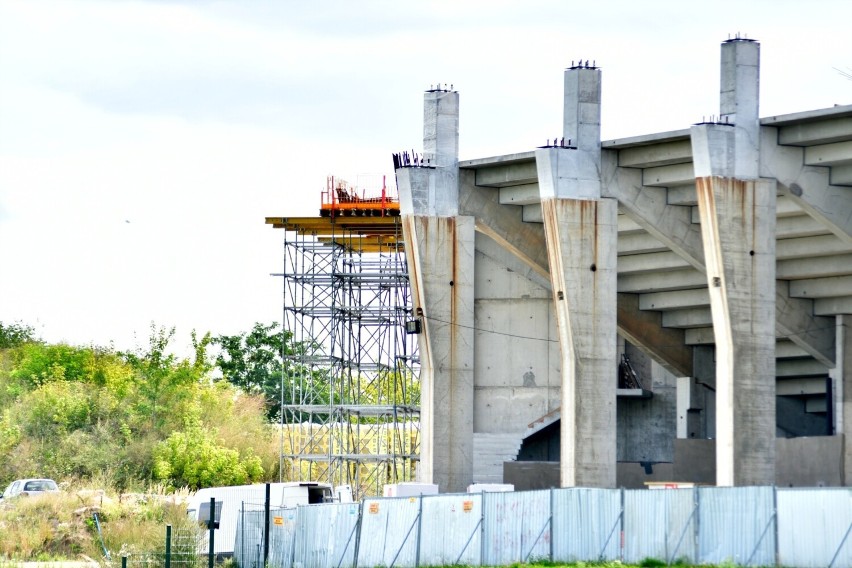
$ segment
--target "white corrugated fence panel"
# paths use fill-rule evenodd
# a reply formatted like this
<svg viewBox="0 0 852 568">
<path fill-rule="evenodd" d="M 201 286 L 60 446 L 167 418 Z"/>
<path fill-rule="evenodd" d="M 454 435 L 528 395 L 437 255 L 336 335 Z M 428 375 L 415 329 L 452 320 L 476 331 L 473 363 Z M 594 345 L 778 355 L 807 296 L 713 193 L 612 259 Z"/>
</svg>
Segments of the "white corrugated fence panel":
<svg viewBox="0 0 852 568">
<path fill-rule="evenodd" d="M 620 557 L 621 508 L 621 491 L 614 489 L 581 488 L 554 489 L 553 548 L 553 560 L 560 562 L 616 560 Z"/>
<path fill-rule="evenodd" d="M 685 559 L 687 563 L 696 563 L 696 546 L 697 514 L 695 503 L 697 495 L 695 489 L 670 489 L 657 491 L 641 490 L 624 490 L 624 539 L 623 560 L 627 563 L 638 563 L 647 558 L 654 558 L 671 563 L 679 559 Z"/>
<path fill-rule="evenodd" d="M 418 535 L 419 497 L 407 497 L 405 498 L 365 498 L 362 502 L 362 516 L 358 554 L 358 566 L 388 566 L 415 567 Z"/>
<path fill-rule="evenodd" d="M 299 507 L 298 524 L 298 534 L 296 539 L 294 555 L 294 564 L 306 568 L 346 568 L 354 566 L 359 514 L 359 503 L 345 503 L 343 504 L 324 504 L 308 505 Z"/>
<path fill-rule="evenodd" d="M 424 496 L 422 506 L 422 518 L 419 562 L 421 566 L 438 566 L 457 565 L 476 566 L 480 564 L 481 548 L 481 531 L 482 511 L 480 494 L 455 494 L 438 496 Z"/>
<path fill-rule="evenodd" d="M 240 511 L 237 518 L 234 548 L 233 552 L 234 558 L 241 567 L 248 568 L 254 568 L 263 564 L 262 549 L 265 515 L 265 511 Z"/>
<path fill-rule="evenodd" d="M 549 559 L 551 550 L 550 544 L 551 534 L 550 516 L 551 502 L 551 490 L 538 491 L 495 493 L 486 493 L 482 495 L 482 504 L 484 512 L 484 523 L 482 553 L 482 564 L 490 566 L 511 564 L 518 562 L 531 562 L 538 559 Z"/>
<path fill-rule="evenodd" d="M 778 536 L 778 548 L 779 564 L 783 566 L 795 566 L 803 568 L 831 566 L 835 568 L 852 568 L 852 488 L 821 488 L 819 489 L 778 489 L 777 494 Z"/>
<path fill-rule="evenodd" d="M 699 533 L 698 562 L 704 564 L 718 564 L 726 562 L 732 562 L 739 565 L 766 566 L 775 564 L 774 487 L 703 487 L 698 489 L 699 515 Z"/>
</svg>

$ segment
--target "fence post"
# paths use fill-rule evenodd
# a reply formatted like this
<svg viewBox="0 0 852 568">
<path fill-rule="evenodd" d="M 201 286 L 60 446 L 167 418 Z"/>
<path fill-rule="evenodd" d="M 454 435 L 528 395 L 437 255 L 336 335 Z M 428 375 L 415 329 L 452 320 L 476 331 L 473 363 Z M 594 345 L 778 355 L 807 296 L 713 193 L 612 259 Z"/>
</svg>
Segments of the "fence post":
<svg viewBox="0 0 852 568">
<path fill-rule="evenodd" d="M 360 543 L 363 526 L 362 519 L 363 521 L 364 500 L 362 499 L 359 505 L 359 510 L 357 522 L 356 540 L 355 544 L 354 557 L 353 568 L 358 568 L 358 558 L 360 550 Z"/>
<path fill-rule="evenodd" d="M 486 543 L 485 539 L 486 535 L 486 504 L 488 492 L 484 491 L 481 494 L 481 528 L 480 549 L 481 547 L 480 556 L 480 566 L 487 566 L 486 557 Z"/>
<path fill-rule="evenodd" d="M 127 556 L 125 555 L 126 556 L 122 556 L 121 565 L 122 568 L 127 568 Z"/>
<path fill-rule="evenodd" d="M 271 487 L 270 483 L 265 483 L 264 524 L 263 557 L 263 565 L 265 568 L 268 564 L 269 550 L 270 526 Z"/>
<path fill-rule="evenodd" d="M 210 504 L 208 523 L 209 535 L 208 568 L 214 568 L 215 550 L 214 544 L 215 516 L 215 497 L 211 497 Z"/>
<path fill-rule="evenodd" d="M 694 510 L 696 513 L 694 524 L 694 542 L 695 556 L 694 561 L 696 564 L 700 564 L 701 552 L 700 548 L 701 540 L 701 534 L 700 519 L 701 511 L 700 509 L 701 501 L 700 497 L 701 493 L 699 486 L 695 486 L 693 490 L 694 492 Z"/>
<path fill-rule="evenodd" d="M 424 497 L 421 492 L 419 499 L 419 506 L 417 524 L 416 549 L 415 568 L 419 568 L 420 564 L 421 544 L 422 519 L 423 501 Z"/>
<path fill-rule="evenodd" d="M 172 530 L 172 526 L 167 524 L 166 529 L 165 556 L 165 568 L 171 568 L 171 552 Z"/>
<path fill-rule="evenodd" d="M 554 539 L 555 535 L 554 530 L 554 522 L 553 522 L 555 511 L 555 502 L 554 489 L 552 486 L 550 489 L 550 509 L 549 526 L 550 530 L 549 553 L 549 558 L 550 562 L 554 562 Z"/>
<path fill-rule="evenodd" d="M 624 528 L 625 522 L 625 487 L 620 487 L 621 523 L 619 539 L 619 561 L 624 562 L 625 534 Z M 668 531 L 666 531 L 666 540 L 668 537 Z"/>
<path fill-rule="evenodd" d="M 779 538 L 778 515 L 777 488 L 777 486 L 773 485 L 773 508 L 775 523 L 774 530 L 775 542 L 774 548 L 775 554 L 774 558 L 775 560 L 775 566 L 779 566 L 779 553 L 780 555 L 778 536 Z M 831 404 L 828 405 L 830 408 Z"/>
</svg>

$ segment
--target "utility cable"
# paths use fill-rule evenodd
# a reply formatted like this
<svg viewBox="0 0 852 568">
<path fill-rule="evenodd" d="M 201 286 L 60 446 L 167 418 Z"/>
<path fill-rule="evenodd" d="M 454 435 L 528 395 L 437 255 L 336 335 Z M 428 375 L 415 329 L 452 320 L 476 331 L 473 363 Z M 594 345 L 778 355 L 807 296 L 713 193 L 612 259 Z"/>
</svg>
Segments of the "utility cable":
<svg viewBox="0 0 852 568">
<path fill-rule="evenodd" d="M 460 328 L 486 333 L 520 339 L 548 342 L 551 343 L 559 343 L 558 339 L 527 336 L 462 324 L 457 323 L 430 316 L 423 315 L 419 317 L 424 319 L 433 321 Z M 776 339 L 787 339 L 817 331 L 821 331 L 827 329 L 836 328 L 839 324 L 830 324 L 832 325 L 821 326 L 783 335 L 776 336 Z M 683 344 L 675 343 L 657 343 L 656 346 L 661 347 L 678 346 Z M 843 323 L 838 326 L 849 328 L 849 324 Z"/>
</svg>

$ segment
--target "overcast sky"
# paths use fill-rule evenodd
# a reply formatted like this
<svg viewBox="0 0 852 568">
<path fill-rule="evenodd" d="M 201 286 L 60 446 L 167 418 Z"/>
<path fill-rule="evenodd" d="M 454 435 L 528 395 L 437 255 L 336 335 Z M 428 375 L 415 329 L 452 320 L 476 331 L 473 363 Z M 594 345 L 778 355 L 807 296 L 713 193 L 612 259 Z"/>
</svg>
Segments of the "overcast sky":
<svg viewBox="0 0 852 568">
<path fill-rule="evenodd" d="M 603 70 L 602 135 L 606 139 L 685 128 L 718 111 L 719 43 L 737 33 L 761 40 L 761 116 L 766 116 L 852 103 L 852 82 L 834 69 L 852 69 L 852 4 L 849 0 L 683 1 L 456 0 L 438 1 L 78 1 L 0 0 L 0 322 L 28 322 L 46 340 L 127 348 L 146 343 L 151 323 L 177 328 L 179 343 L 187 344 L 190 329 L 217 334 L 246 331 L 255 323 L 281 320 L 282 282 L 269 274 L 281 270 L 283 232 L 264 225 L 264 216 L 316 215 L 327 174 L 355 181 L 360 174 L 392 173 L 391 152 L 422 146 L 422 93 L 434 83 L 452 83 L 461 96 L 460 143 L 462 160 L 530 150 L 561 132 L 562 70 L 577 58 L 595 60 Z"/>
</svg>

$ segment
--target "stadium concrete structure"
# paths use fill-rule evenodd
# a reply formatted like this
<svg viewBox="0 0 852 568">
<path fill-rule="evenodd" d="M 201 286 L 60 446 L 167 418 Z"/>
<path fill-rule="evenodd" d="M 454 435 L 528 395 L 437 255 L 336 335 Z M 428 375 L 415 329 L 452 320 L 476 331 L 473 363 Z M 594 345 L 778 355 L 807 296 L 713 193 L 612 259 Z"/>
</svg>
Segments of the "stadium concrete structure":
<svg viewBox="0 0 852 568">
<path fill-rule="evenodd" d="M 609 141 L 600 140 L 602 70 L 583 62 L 564 71 L 564 115 L 561 135 L 541 147 L 515 154 L 459 161 L 459 94 L 451 88 L 435 87 L 424 94 L 423 156 L 398 162 L 396 172 L 414 318 L 422 323 L 418 337 L 421 369 L 420 480 L 438 484 L 443 492 L 462 492 L 469 483 L 531 479 L 559 463 L 552 485 L 598 487 L 641 486 L 643 481 L 692 481 L 723 485 L 852 485 L 852 105 L 761 118 L 759 114 L 759 42 L 739 37 L 722 43 L 719 116 L 678 130 Z M 632 362 L 621 369 L 634 379 L 630 384 L 617 384 L 622 354 Z"/>
<path fill-rule="evenodd" d="M 555 486 L 640 487 L 649 482 L 690 482 L 723 485 L 852 485 L 852 104 L 764 118 L 759 117 L 759 42 L 738 37 L 722 43 L 719 115 L 680 130 L 609 141 L 600 140 L 602 70 L 581 61 L 564 71 L 564 115 L 561 135 L 538 148 L 514 154 L 459 161 L 459 92 L 437 85 L 424 94 L 423 153 L 394 155 L 399 199 L 367 199 L 330 183 L 319 218 L 269 217 L 267 223 L 286 230 L 285 249 L 298 253 L 285 266 L 285 326 L 319 350 L 292 356 L 306 387 L 283 410 L 326 423 L 335 443 L 283 456 L 297 472 L 321 465 L 329 481 L 366 485 L 408 479 L 411 473 L 446 492 L 463 492 L 470 483 L 514 482 L 519 489 Z M 304 397 L 314 377 L 341 376 L 342 399 L 328 407 Z M 393 443 L 374 457 L 361 450 L 370 437 L 358 428 L 389 426 L 411 442 Z M 391 380 L 394 385 L 379 390 L 404 394 L 366 404 L 360 384 Z M 383 473 L 370 480 L 351 475 L 372 460 Z M 408 393 L 419 374 L 420 406 Z"/>
</svg>

